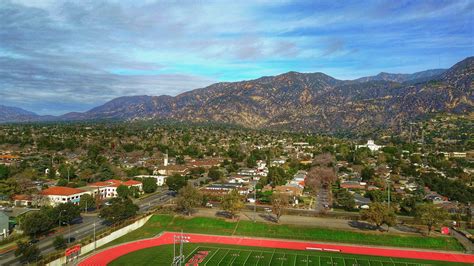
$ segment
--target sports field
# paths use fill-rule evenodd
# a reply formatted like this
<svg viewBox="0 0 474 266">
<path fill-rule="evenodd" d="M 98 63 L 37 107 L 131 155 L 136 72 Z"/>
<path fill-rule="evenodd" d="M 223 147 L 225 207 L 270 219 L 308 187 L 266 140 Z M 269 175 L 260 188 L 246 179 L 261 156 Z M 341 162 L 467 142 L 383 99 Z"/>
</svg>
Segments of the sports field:
<svg viewBox="0 0 474 266">
<path fill-rule="evenodd" d="M 177 237 L 185 237 L 186 241 L 185 248 L 186 260 L 192 265 L 200 264 L 215 265 L 252 265 L 257 258 L 256 265 L 298 265 L 306 259 L 306 265 L 348 265 L 396 265 L 463 265 L 459 262 L 474 264 L 474 255 L 458 253 L 371 247 L 352 245 L 331 244 L 278 239 L 196 234 L 185 234 L 170 232 L 165 232 L 152 238 L 135 241 L 112 247 L 86 257 L 79 262 L 79 266 L 92 265 L 169 265 L 173 258 L 173 250 L 172 245 Z"/>
<path fill-rule="evenodd" d="M 392 266 L 437 265 L 467 265 L 461 263 L 430 261 L 384 257 L 343 254 L 331 252 L 287 250 L 288 249 L 277 249 L 261 248 L 241 246 L 204 244 L 185 244 L 184 252 L 185 256 L 184 264 L 189 265 L 239 265 L 243 266 L 268 265 L 295 266 L 293 265 L 322 266 Z M 109 264 L 110 266 L 133 265 L 137 266 L 142 265 L 170 265 L 173 257 L 173 245 L 163 245 L 137 251 L 120 257 Z"/>
</svg>

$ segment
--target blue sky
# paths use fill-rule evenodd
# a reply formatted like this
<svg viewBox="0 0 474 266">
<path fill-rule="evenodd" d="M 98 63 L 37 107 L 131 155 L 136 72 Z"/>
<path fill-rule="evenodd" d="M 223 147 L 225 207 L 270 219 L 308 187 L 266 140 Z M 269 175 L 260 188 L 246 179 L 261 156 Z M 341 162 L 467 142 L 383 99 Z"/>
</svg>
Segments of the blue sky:
<svg viewBox="0 0 474 266">
<path fill-rule="evenodd" d="M 466 57 L 474 55 L 474 1 L 283 1 L 189 1 L 185 0 L 169 1 L 106 1 L 0 0 L 0 104 L 20 107 L 42 114 L 60 114 L 72 111 L 84 111 L 116 97 L 128 95 L 173 95 L 221 81 L 236 81 L 292 71 L 307 72 L 322 72 L 340 79 L 352 79 L 376 74 L 380 72 L 407 73 L 436 68 L 447 68 Z"/>
</svg>

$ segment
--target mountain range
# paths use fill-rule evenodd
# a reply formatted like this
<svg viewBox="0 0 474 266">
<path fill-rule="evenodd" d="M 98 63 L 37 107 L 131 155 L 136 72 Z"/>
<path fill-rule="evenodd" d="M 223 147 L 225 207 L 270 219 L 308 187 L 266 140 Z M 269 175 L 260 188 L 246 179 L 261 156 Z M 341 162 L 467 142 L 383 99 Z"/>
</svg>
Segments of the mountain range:
<svg viewBox="0 0 474 266">
<path fill-rule="evenodd" d="M 430 114 L 443 112 L 461 114 L 473 113 L 474 107 L 473 83 L 474 67 L 474 57 L 468 57 L 448 69 L 435 69 L 409 74 L 399 74 L 381 73 L 375 76 L 365 77 L 354 80 L 339 80 L 320 72 L 314 73 L 306 73 L 290 72 L 275 76 L 267 76 L 252 80 L 236 82 L 224 82 L 213 84 L 207 87 L 193 90 L 174 96 L 129 96 L 117 98 L 83 113 L 74 112 L 59 116 L 42 116 L 17 108 L 0 106 L 0 122 L 68 121 L 87 120 L 158 120 L 163 119 L 177 121 L 210 122 L 237 124 L 245 127 L 318 132 L 333 132 L 339 130 L 357 130 L 383 126 L 394 126 L 400 122 L 416 119 Z"/>
</svg>

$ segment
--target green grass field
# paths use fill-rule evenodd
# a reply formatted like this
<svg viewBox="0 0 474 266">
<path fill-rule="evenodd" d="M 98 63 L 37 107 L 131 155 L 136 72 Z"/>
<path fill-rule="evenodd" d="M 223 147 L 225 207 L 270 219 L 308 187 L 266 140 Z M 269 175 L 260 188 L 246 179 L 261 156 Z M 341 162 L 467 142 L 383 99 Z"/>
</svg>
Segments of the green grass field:
<svg viewBox="0 0 474 266">
<path fill-rule="evenodd" d="M 313 251 L 304 251 L 236 246 L 208 244 L 185 244 L 184 249 L 185 263 L 189 262 L 194 255 L 200 252 L 208 252 L 204 259 L 199 265 L 240 265 L 244 266 L 265 265 L 276 265 L 287 266 L 300 265 L 323 266 L 401 266 L 428 265 L 439 266 L 443 265 L 450 266 L 467 264 L 432 261 L 427 261 L 382 257 L 345 254 Z M 132 265 L 136 266 L 143 265 L 170 265 L 173 258 L 173 245 L 164 245 L 145 249 L 134 252 L 121 257 L 111 262 L 109 266 Z"/>
<path fill-rule="evenodd" d="M 331 242 L 385 246 L 418 248 L 457 251 L 462 251 L 463 247 L 452 237 L 427 237 L 412 235 L 407 235 L 403 236 L 389 233 L 370 233 L 329 229 L 325 228 L 305 227 L 301 227 L 285 225 L 278 225 L 262 223 L 256 223 L 248 221 L 232 222 L 217 218 L 195 217 L 191 218 L 178 216 L 162 215 L 154 215 L 144 226 L 122 237 L 117 239 L 106 245 L 106 247 L 134 240 L 153 237 L 164 231 L 183 231 L 189 233 L 196 233 L 220 235 L 234 235 L 289 239 Z"/>
</svg>

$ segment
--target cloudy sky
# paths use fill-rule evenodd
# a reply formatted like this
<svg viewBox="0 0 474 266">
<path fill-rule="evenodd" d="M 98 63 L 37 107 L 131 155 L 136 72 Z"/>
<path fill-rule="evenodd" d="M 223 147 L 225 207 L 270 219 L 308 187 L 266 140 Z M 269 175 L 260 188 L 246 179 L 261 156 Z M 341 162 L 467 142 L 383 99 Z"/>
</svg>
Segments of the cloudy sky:
<svg viewBox="0 0 474 266">
<path fill-rule="evenodd" d="M 234 81 L 293 71 L 308 72 L 323 72 L 339 79 L 350 79 L 384 72 L 409 73 L 432 68 L 446 68 L 466 57 L 474 55 L 474 2 L 449 0 L 399 1 L 289 1 L 269 0 L 215 1 L 193 0 L 158 1 L 122 0 L 111 1 L 95 0 L 66 1 L 40 0 L 0 0 L 0 104 L 20 107 L 42 114 L 60 114 L 72 111 L 84 111 L 119 96 L 130 95 L 172 95 L 220 81 Z"/>
</svg>

